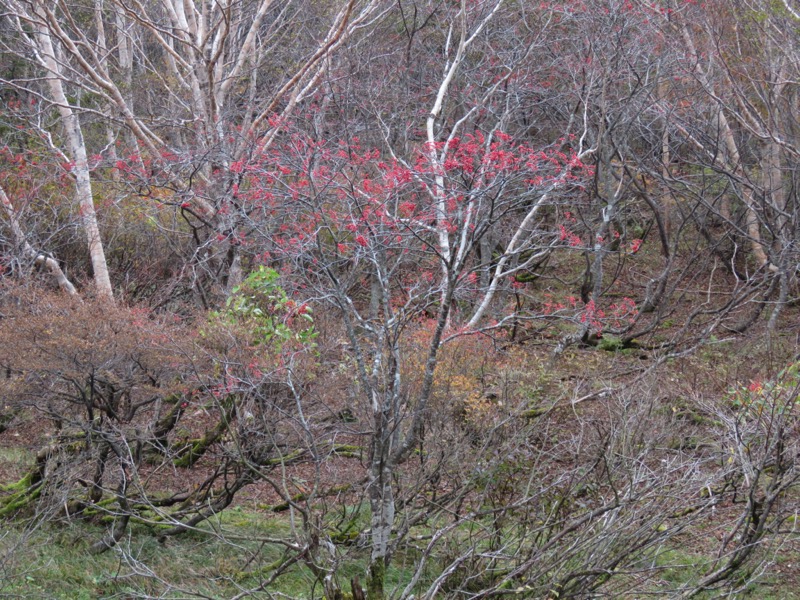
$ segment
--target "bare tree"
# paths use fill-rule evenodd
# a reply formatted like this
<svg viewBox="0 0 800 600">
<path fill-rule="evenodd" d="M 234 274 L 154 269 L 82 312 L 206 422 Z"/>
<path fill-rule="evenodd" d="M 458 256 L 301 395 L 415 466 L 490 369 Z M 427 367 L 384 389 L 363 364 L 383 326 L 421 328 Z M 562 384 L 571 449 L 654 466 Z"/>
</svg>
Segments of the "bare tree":
<svg viewBox="0 0 800 600">
<path fill-rule="evenodd" d="M 345 597 L 345 566 L 357 560 L 366 567 L 366 591 L 352 578 L 353 598 L 486 597 L 515 593 L 544 598 L 647 594 L 657 585 L 664 549 L 723 507 L 741 514 L 706 574 L 674 592 L 688 596 L 726 585 L 780 532 L 786 495 L 796 484 L 792 375 L 782 375 L 768 392 L 695 393 L 687 415 L 662 388 L 667 359 L 687 355 L 722 331 L 732 337 L 752 326 L 775 295 L 786 305 L 794 279 L 795 239 L 792 52 L 788 43 L 774 64 L 755 44 L 736 52 L 719 40 L 736 38 L 738 12 L 617 0 L 544 6 L 489 0 L 451 3 L 400 0 L 194 2 L 98 0 L 90 3 L 5 2 L 14 34 L 2 43 L 31 70 L 3 75 L 17 93 L 44 96 L 58 113 L 50 75 L 54 72 L 93 166 L 85 172 L 108 193 L 112 206 L 99 220 L 114 257 L 158 237 L 174 263 L 139 285 L 160 288 L 161 311 L 110 307 L 100 320 L 91 300 L 73 305 L 46 295 L 50 310 L 7 289 L 8 319 L 0 322 L 9 395 L 53 425 L 27 475 L 0 500 L 0 515 L 37 508 L 51 515 L 111 517 L 91 551 L 116 550 L 134 574 L 159 577 L 127 551 L 124 538 L 132 520 L 157 526 L 160 537 L 195 531 L 257 484 L 271 496 L 269 511 L 289 513 L 290 532 L 258 541 L 283 552 L 240 597 L 260 594 L 291 569 L 304 569 L 330 600 Z M 559 381 L 546 367 L 548 352 L 598 359 L 591 349 L 641 351 L 641 359 L 610 354 L 630 371 L 600 383 L 583 374 Z M 12 187 L 3 210 L 17 251 L 38 259 Z M 771 11 L 760 23 L 776 47 L 791 31 L 789 16 Z M 29 117 L 37 141 L 57 156 L 61 130 Z M 403 557 L 412 562 L 407 579 L 391 590 L 387 571 Z M 159 476 L 193 481 L 160 495 Z M 173 307 L 196 318 L 181 325 L 166 318 Z M 514 344 L 534 339 L 547 350 L 523 352 Z M 51 47 L 54 65 L 25 53 Z M 209 311 L 193 312 L 180 289 Z M 57 262 L 42 261 L 58 278 Z"/>
<path fill-rule="evenodd" d="M 15 244 L 20 247 L 27 258 L 33 260 L 34 264 L 39 265 L 43 265 L 52 275 L 59 287 L 66 293 L 71 296 L 77 296 L 77 290 L 70 280 L 67 278 L 56 259 L 43 252 L 37 252 L 28 241 L 20 223 L 16 210 L 7 195 L 4 189 L 0 186 L 0 203 L 2 203 L 8 225 L 12 232 Z"/>
<path fill-rule="evenodd" d="M 95 209 L 87 149 L 77 107 L 68 100 L 65 90 L 66 83 L 69 79 L 70 68 L 62 62 L 64 49 L 55 45 L 50 31 L 50 11 L 35 5 L 29 9 L 20 3 L 11 3 L 7 6 L 11 14 L 6 17 L 15 29 L 16 37 L 23 45 L 23 52 L 35 62 L 44 75 L 42 92 L 58 111 L 62 123 L 65 140 L 66 154 L 70 162 L 70 169 L 75 181 L 75 193 L 87 239 L 94 275 L 96 290 L 99 296 L 112 300 L 113 293 Z"/>
</svg>

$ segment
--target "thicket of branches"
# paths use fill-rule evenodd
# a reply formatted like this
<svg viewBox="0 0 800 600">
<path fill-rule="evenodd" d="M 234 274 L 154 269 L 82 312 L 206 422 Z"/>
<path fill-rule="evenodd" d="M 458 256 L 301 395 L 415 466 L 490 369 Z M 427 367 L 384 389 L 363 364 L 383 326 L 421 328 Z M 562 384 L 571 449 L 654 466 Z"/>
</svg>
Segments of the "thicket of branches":
<svg viewBox="0 0 800 600">
<path fill-rule="evenodd" d="M 492 597 L 510 593 L 556 598 L 643 593 L 657 576 L 661 552 L 722 507 L 735 514 L 702 578 L 667 592 L 682 597 L 742 582 L 784 526 L 797 476 L 797 366 L 788 361 L 761 383 L 736 386 L 726 394 L 666 399 L 658 384 L 662 366 L 719 338 L 780 329 L 797 296 L 799 221 L 796 201 L 798 16 L 789 0 L 544 2 L 383 0 L 77 1 L 1 0 L 0 5 L 0 198 L 2 202 L 0 362 L 4 370 L 0 432 L 37 420 L 37 459 L 0 495 L 0 517 L 94 520 L 103 527 L 90 551 L 115 549 L 134 521 L 167 538 L 194 529 L 255 489 L 270 495 L 270 512 L 291 514 L 295 525 L 287 536 L 262 541 L 283 548 L 282 559 L 264 569 L 261 584 L 240 594 L 261 594 L 292 568 L 309 569 L 328 598 Z M 573 347 L 642 351 L 649 360 L 608 385 L 564 386 L 551 373 Z M 390 589 L 385 572 L 399 554 L 415 563 L 410 580 Z M 365 558 L 364 589 L 341 574 L 353 556 Z"/>
</svg>

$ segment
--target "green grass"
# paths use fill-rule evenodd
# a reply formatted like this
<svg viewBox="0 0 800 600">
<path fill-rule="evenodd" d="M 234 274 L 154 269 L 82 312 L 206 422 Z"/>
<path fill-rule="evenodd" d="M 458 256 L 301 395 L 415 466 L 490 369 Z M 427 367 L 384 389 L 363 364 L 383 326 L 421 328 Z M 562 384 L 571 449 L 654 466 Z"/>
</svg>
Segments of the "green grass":
<svg viewBox="0 0 800 600">
<path fill-rule="evenodd" d="M 148 526 L 134 525 L 119 547 L 99 555 L 88 554 L 88 547 L 103 535 L 102 528 L 82 522 L 44 525 L 32 531 L 25 531 L 23 527 L 7 523 L 5 533 L 0 535 L 0 597 L 58 600 L 76 600 L 102 598 L 138 598 L 149 596 L 164 598 L 193 598 L 196 593 L 215 598 L 228 598 L 246 589 L 257 589 L 283 555 L 283 547 L 263 542 L 266 537 L 290 539 L 292 523 L 287 515 L 269 515 L 236 507 L 228 510 L 196 530 L 161 542 Z M 308 567 L 298 563 L 281 576 L 268 590 L 293 598 L 320 599 L 324 596 L 322 587 Z M 349 591 L 349 579 L 356 575 L 364 585 L 368 553 L 351 547 L 340 546 L 342 564 L 337 573 L 343 588 Z M 409 581 L 414 565 L 413 558 L 399 555 L 394 566 L 387 571 L 387 590 Z M 253 598 L 268 598 L 267 592 L 255 592 Z"/>
<path fill-rule="evenodd" d="M 82 521 L 44 524 L 28 532 L 22 524 L 4 522 L 5 532 L 0 534 L 0 597 L 58 600 L 155 597 L 169 599 L 203 597 L 229 598 L 247 589 L 257 589 L 283 555 L 282 546 L 266 542 L 267 538 L 292 539 L 293 523 L 290 513 L 264 513 L 242 507 L 233 507 L 205 523 L 197 530 L 159 542 L 158 530 L 147 525 L 134 524 L 118 548 L 97 556 L 88 553 L 89 547 L 104 534 L 104 528 Z M 665 547 L 654 557 L 655 576 L 650 580 L 650 590 L 655 594 L 669 594 L 700 579 L 710 566 L 709 557 L 677 541 Z M 322 599 L 323 588 L 307 565 L 296 563 L 267 590 L 281 598 Z M 357 575 L 365 585 L 368 550 L 343 543 L 337 547 L 337 578 L 343 589 L 349 591 L 349 579 Z M 764 577 L 734 597 L 756 600 L 800 599 L 791 581 L 777 574 Z M 386 575 L 386 591 L 402 588 L 410 580 L 418 561 L 418 552 L 407 546 L 398 551 Z M 423 590 L 447 561 L 448 549 L 459 552 L 461 536 L 466 545 L 472 538 L 471 524 L 453 530 L 453 538 L 440 549 L 441 554 L 432 556 L 420 585 Z M 367 508 L 363 506 L 359 510 L 348 508 L 337 514 L 330 512 L 324 524 L 330 534 L 362 529 L 368 522 Z M 786 548 L 776 559 L 785 574 L 800 562 L 797 549 Z M 270 598 L 267 592 L 255 591 L 252 598 Z M 415 530 L 415 534 L 428 534 L 428 524 Z M 700 594 L 700 600 L 717 596 Z"/>
<path fill-rule="evenodd" d="M 189 590 L 215 597 L 228 597 L 246 588 L 258 586 L 266 567 L 281 557 L 282 550 L 272 545 L 241 539 L 286 535 L 286 520 L 273 519 L 254 513 L 234 510 L 203 528 L 206 532 L 192 532 L 160 542 L 146 527 L 135 526 L 119 548 L 94 557 L 87 552 L 88 546 L 102 535 L 102 530 L 84 523 L 45 526 L 26 535 L 21 529 L 9 529 L 0 543 L 0 557 L 9 557 L 4 569 L 0 570 L 0 596 L 73 600 L 83 598 L 140 597 L 144 594 L 168 598 L 184 598 Z M 303 598 L 321 597 L 320 591 L 312 596 L 314 577 L 306 569 L 296 568 L 280 579 L 281 592 Z M 235 540 L 226 540 L 227 536 L 236 536 Z"/>
<path fill-rule="evenodd" d="M 31 461 L 32 453 L 23 448 L 15 447 L 0 447 L 0 464 L 9 464 L 13 465 L 26 464 Z"/>
<path fill-rule="evenodd" d="M 698 580 L 709 565 L 708 557 L 688 552 L 682 549 L 667 549 L 659 552 L 655 563 L 660 567 L 659 576 L 659 587 L 666 589 L 675 589 L 690 582 Z"/>
<path fill-rule="evenodd" d="M 683 548 L 671 548 L 659 551 L 656 561 L 659 575 L 654 582 L 654 593 L 673 591 L 696 582 L 702 578 L 711 564 L 709 557 Z M 753 576 L 746 569 L 733 578 L 734 588 L 738 580 L 742 588 L 731 597 L 739 599 L 766 600 L 800 600 L 800 593 L 796 590 L 793 582 L 782 580 L 780 576 L 771 573 L 755 579 L 752 583 L 747 583 Z M 788 562 L 796 565 L 798 557 L 796 553 L 776 557 L 778 564 Z M 721 597 L 718 590 L 694 596 L 699 600 L 708 600 Z"/>
</svg>

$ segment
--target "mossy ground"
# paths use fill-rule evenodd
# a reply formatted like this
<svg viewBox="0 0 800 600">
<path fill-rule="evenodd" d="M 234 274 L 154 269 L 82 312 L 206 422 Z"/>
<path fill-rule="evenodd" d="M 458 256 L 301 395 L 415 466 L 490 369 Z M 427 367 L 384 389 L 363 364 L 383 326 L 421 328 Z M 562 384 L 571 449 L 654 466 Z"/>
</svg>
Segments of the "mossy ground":
<svg viewBox="0 0 800 600">
<path fill-rule="evenodd" d="M 158 597 L 171 599 L 193 597 L 227 598 L 252 589 L 252 598 L 270 598 L 269 593 L 280 593 L 284 597 L 306 599 L 323 599 L 322 585 L 308 568 L 298 562 L 265 591 L 257 589 L 284 555 L 281 547 L 262 542 L 265 538 L 288 537 L 292 526 L 290 517 L 284 514 L 276 516 L 235 506 L 192 532 L 162 541 L 147 526 L 135 525 L 119 547 L 99 555 L 90 555 L 87 550 L 98 536 L 98 526 L 78 521 L 40 525 L 30 530 L 23 524 L 8 524 L 0 539 L 0 598 L 13 598 L 67 600 Z M 353 550 L 337 573 L 343 589 L 349 590 L 349 579 L 356 576 L 365 581 L 367 552 Z M 386 589 L 392 589 L 409 581 L 414 562 L 401 555 L 386 573 Z"/>
<path fill-rule="evenodd" d="M 258 541 L 270 537 L 286 537 L 292 525 L 288 515 L 268 515 L 254 510 L 232 508 L 196 531 L 162 541 L 144 526 L 136 525 L 118 548 L 100 555 L 89 555 L 87 548 L 98 534 L 97 526 L 81 522 L 50 524 L 28 529 L 21 523 L 7 528 L 0 538 L 0 598 L 71 600 L 103 598 L 181 598 L 196 597 L 227 598 L 252 589 L 252 598 L 269 598 L 278 592 L 282 597 L 302 599 L 323 599 L 322 586 L 310 570 L 300 564 L 295 565 L 266 590 L 258 589 L 282 554 L 281 548 Z M 654 559 L 659 569 L 652 583 L 652 593 L 668 594 L 701 577 L 709 560 L 702 550 L 675 545 L 663 548 Z M 755 584 L 743 585 L 736 598 L 773 600 L 800 599 L 793 574 L 800 563 L 799 548 L 786 545 L 776 556 L 773 568 L 758 577 Z M 366 585 L 367 552 L 353 549 L 337 573 L 344 590 L 349 590 L 349 579 L 356 576 Z M 385 582 L 387 593 L 409 582 L 415 563 L 414 556 L 400 554 L 387 571 Z"/>
</svg>

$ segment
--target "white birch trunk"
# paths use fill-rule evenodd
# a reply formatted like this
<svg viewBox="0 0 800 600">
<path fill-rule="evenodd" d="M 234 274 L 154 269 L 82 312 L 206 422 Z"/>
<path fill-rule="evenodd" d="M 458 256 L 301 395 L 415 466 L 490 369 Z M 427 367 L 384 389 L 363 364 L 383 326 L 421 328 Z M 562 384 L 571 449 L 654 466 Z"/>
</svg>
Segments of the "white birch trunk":
<svg viewBox="0 0 800 600">
<path fill-rule="evenodd" d="M 750 243 L 752 253 L 760 268 L 770 266 L 770 261 L 764 249 L 760 232 L 760 226 L 755 198 L 751 187 L 746 184 L 747 178 L 741 160 L 740 154 L 729 122 L 724 109 L 721 105 L 717 114 L 717 121 L 719 132 L 727 154 L 725 166 L 732 171 L 740 183 L 742 199 L 746 209 L 745 224 Z M 699 81 L 712 97 L 717 97 L 713 92 L 714 88 L 709 79 L 706 72 L 702 69 L 698 54 L 688 28 L 685 24 L 681 28 L 681 32 L 688 51 L 694 62 L 694 71 Z M 723 204 L 722 214 L 726 219 L 728 211 Z M 724 162 L 717 158 L 718 163 Z"/>
<path fill-rule="evenodd" d="M 745 223 L 748 236 L 750 240 L 751 250 L 757 262 L 760 267 L 769 266 L 770 262 L 763 245 L 760 230 L 760 224 L 757 212 L 756 200 L 751 187 L 742 182 L 741 186 L 742 196 L 746 209 Z M 720 131 L 728 153 L 728 161 L 734 173 L 739 181 L 743 182 L 747 180 L 733 133 L 724 112 L 720 108 L 719 119 Z"/>
<path fill-rule="evenodd" d="M 42 252 L 36 251 L 29 243 L 23 231 L 14 207 L 7 195 L 4 189 L 0 186 L 0 202 L 3 206 L 4 212 L 8 220 L 12 234 L 16 243 L 27 257 L 33 259 L 34 263 L 40 266 L 44 266 L 51 274 L 59 287 L 68 295 L 79 299 L 80 298 L 75 287 L 72 283 L 66 276 L 57 261 L 52 257 Z"/>
<path fill-rule="evenodd" d="M 61 68 L 57 61 L 49 32 L 43 24 L 36 24 L 36 42 L 42 64 L 48 70 L 47 84 L 52 100 L 56 105 L 62 120 L 69 155 L 73 163 L 71 170 L 75 178 L 75 188 L 82 224 L 86 233 L 89 253 L 94 274 L 94 283 L 99 297 L 113 301 L 113 293 L 95 210 L 86 148 L 79 119 L 66 97 L 61 80 Z"/>
</svg>

